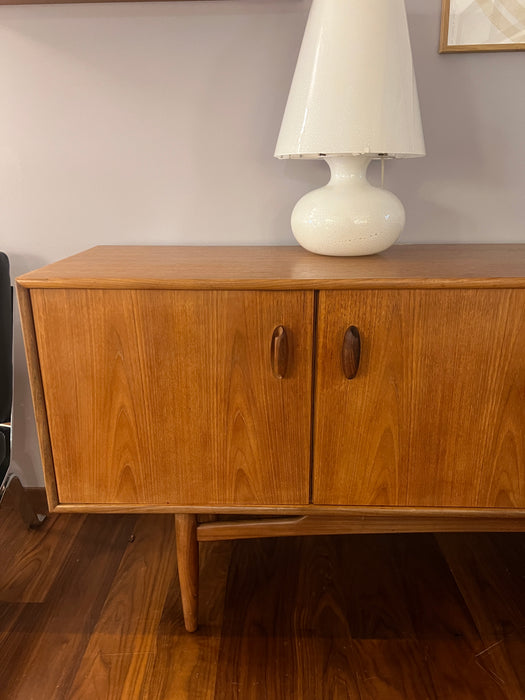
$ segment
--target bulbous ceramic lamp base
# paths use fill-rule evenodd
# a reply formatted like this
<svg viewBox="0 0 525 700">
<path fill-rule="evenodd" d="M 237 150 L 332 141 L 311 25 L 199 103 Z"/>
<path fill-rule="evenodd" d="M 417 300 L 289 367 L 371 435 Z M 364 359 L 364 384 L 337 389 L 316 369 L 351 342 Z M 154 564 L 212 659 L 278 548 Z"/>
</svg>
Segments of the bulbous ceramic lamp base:
<svg viewBox="0 0 525 700">
<path fill-rule="evenodd" d="M 299 200 L 292 213 L 291 223 L 294 236 L 301 246 L 314 253 L 335 256 L 362 256 L 375 254 L 387 249 L 396 242 L 405 224 L 404 206 L 394 194 L 371 185 L 366 178 L 366 172 L 371 159 L 367 156 L 350 156 L 327 157 L 332 175 L 328 184 L 307 194 Z"/>
</svg>

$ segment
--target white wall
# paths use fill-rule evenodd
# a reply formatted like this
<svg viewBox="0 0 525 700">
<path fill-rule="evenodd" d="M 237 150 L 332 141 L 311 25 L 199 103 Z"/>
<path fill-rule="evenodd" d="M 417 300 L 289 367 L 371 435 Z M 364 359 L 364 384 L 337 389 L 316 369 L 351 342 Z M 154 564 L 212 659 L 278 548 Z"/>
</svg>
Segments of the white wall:
<svg viewBox="0 0 525 700">
<path fill-rule="evenodd" d="M 309 0 L 192 0 L 185 2 L 0 7 L 0 248 L 10 254 L 13 276 L 99 243 L 292 244 L 288 216 L 298 196 L 327 180 L 327 167 L 321 162 L 282 162 L 271 158 L 309 6 Z M 525 53 L 437 55 L 441 0 L 407 0 L 428 155 L 426 159 L 395 162 L 387 167 L 387 185 L 404 200 L 408 219 L 402 242 L 525 242 L 522 205 L 525 186 Z M 15 425 L 14 463 L 31 486 L 43 483 L 20 334 L 17 326 L 15 350 Z"/>
</svg>

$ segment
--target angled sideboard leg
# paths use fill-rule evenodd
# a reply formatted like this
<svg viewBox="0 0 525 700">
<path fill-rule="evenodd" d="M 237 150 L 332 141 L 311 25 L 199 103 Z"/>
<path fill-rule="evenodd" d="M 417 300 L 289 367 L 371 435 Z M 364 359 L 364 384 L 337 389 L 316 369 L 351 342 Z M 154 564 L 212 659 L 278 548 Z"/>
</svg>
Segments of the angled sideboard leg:
<svg viewBox="0 0 525 700">
<path fill-rule="evenodd" d="M 178 567 L 183 613 L 186 630 L 192 632 L 196 630 L 198 625 L 198 595 L 199 573 L 199 546 L 197 540 L 197 517 L 193 515 L 182 514 L 175 515 L 176 543 Z"/>
</svg>

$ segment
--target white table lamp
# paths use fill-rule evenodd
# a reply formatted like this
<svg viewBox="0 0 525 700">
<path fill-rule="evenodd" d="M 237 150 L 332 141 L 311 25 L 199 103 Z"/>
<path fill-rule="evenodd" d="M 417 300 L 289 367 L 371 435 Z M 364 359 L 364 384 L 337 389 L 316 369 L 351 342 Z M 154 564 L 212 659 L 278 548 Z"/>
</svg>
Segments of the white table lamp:
<svg viewBox="0 0 525 700">
<path fill-rule="evenodd" d="M 325 158 L 329 165 L 332 177 L 327 185 L 305 195 L 296 205 L 292 214 L 292 230 L 297 241 L 305 248 L 315 253 L 343 256 L 366 255 L 377 253 L 389 247 L 396 241 L 404 226 L 405 216 L 403 205 L 395 195 L 368 182 L 365 174 L 372 159 L 424 156 L 425 150 L 404 0 L 313 0 L 275 151 L 277 158 Z"/>
</svg>

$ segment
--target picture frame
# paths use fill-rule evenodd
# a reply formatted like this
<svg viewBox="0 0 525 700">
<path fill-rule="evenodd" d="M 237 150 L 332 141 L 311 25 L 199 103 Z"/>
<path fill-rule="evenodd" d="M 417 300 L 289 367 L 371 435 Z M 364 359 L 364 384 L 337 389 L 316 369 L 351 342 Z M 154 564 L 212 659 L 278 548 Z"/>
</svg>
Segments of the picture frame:
<svg viewBox="0 0 525 700">
<path fill-rule="evenodd" d="M 67 4 L 98 4 L 118 2 L 139 2 L 143 3 L 150 2 L 157 2 L 161 0 L 0 0 L 0 6 L 9 5 L 44 5 Z"/>
<path fill-rule="evenodd" d="M 525 0 L 442 0 L 441 26 L 439 52 L 446 53 L 482 52 L 489 51 L 525 51 Z"/>
</svg>

